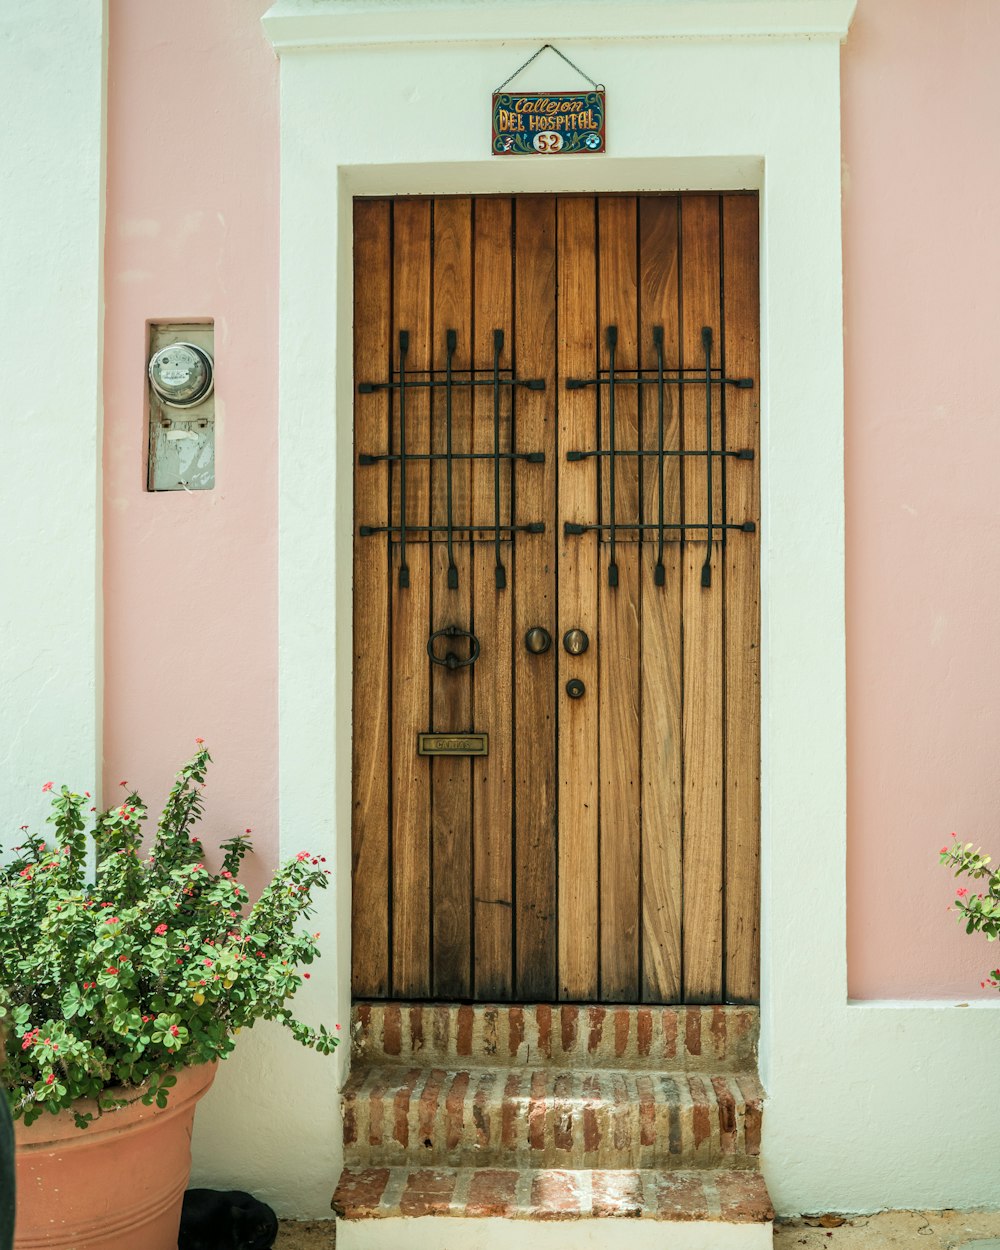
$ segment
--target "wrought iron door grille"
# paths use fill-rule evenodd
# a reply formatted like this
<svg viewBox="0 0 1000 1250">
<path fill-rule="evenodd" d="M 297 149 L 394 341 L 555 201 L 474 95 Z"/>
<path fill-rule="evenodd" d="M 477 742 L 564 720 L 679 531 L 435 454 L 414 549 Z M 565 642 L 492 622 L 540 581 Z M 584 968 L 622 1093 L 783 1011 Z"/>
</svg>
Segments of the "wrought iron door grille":
<svg viewBox="0 0 1000 1250">
<path fill-rule="evenodd" d="M 492 330 L 493 360 L 491 368 L 454 369 L 453 363 L 458 341 L 456 330 L 446 330 L 446 364 L 444 369 L 410 370 L 406 367 L 411 333 L 404 329 L 398 333 L 398 364 L 386 382 L 359 382 L 359 395 L 388 390 L 395 401 L 397 420 L 390 421 L 390 428 L 398 428 L 398 451 L 362 452 L 357 456 L 360 467 L 387 462 L 398 478 L 399 517 L 385 525 L 359 525 L 359 537 L 386 533 L 399 544 L 401 558 L 398 577 L 399 587 L 407 588 L 410 580 L 406 554 L 407 534 L 426 533 L 428 542 L 445 542 L 448 552 L 447 587 L 458 589 L 458 568 L 454 558 L 455 540 L 474 542 L 493 541 L 495 552 L 495 583 L 498 590 L 507 587 L 506 571 L 502 558 L 502 543 L 512 541 L 516 533 L 543 533 L 546 527 L 543 521 L 516 523 L 513 515 L 514 493 L 510 492 L 511 515 L 505 523 L 502 518 L 501 489 L 501 464 L 520 460 L 535 465 L 545 462 L 544 451 L 515 451 L 513 402 L 509 422 L 509 446 L 501 448 L 501 388 L 545 391 L 545 379 L 517 379 L 512 369 L 499 366 L 505 338 L 503 329 Z M 452 445 L 452 404 L 455 387 L 491 387 L 493 396 L 493 446 L 489 452 L 455 452 Z M 406 449 L 406 400 L 408 392 L 417 389 L 443 390 L 445 403 L 445 452 L 410 453 Z M 444 462 L 446 473 L 445 524 L 411 524 L 406 519 L 407 466 L 416 461 Z M 452 478 L 455 461 L 492 460 L 494 507 L 491 521 L 456 520 L 454 516 Z"/>
<path fill-rule="evenodd" d="M 592 378 L 566 378 L 566 390 L 597 387 L 598 430 L 607 429 L 608 445 L 587 450 L 571 448 L 565 455 L 570 463 L 596 457 L 608 470 L 607 514 L 605 520 L 601 484 L 598 476 L 598 520 L 592 523 L 564 522 L 565 535 L 580 535 L 597 530 L 600 542 L 609 544 L 608 585 L 618 586 L 617 542 L 626 534 L 642 544 L 654 537 L 658 547 L 654 576 L 655 585 L 665 586 L 664 548 L 667 533 L 679 533 L 682 543 L 690 532 L 706 532 L 706 553 L 701 575 L 702 587 L 711 585 L 711 553 L 716 534 L 724 544 L 730 530 L 752 534 L 756 529 L 755 522 L 714 521 L 714 464 L 719 463 L 719 489 L 722 517 L 726 516 L 727 459 L 754 460 L 751 448 L 731 449 L 726 447 L 725 387 L 751 389 L 753 378 L 730 378 L 712 363 L 714 331 L 708 326 L 700 331 L 705 365 L 696 371 L 664 366 L 664 327 L 652 326 L 652 339 L 657 362 L 654 369 L 617 370 L 618 329 L 610 324 L 603 335 L 609 362 Z M 621 448 L 617 445 L 615 417 L 616 389 L 625 385 L 637 386 L 641 399 L 643 387 L 655 386 L 657 406 L 657 440 L 655 448 Z M 706 519 L 690 520 L 686 516 L 687 500 L 683 502 L 680 521 L 666 521 L 664 465 L 670 457 L 699 457 L 706 463 Z M 698 385 L 705 388 L 705 447 L 665 446 L 664 414 L 666 386 Z M 634 520 L 619 519 L 616 492 L 616 465 L 621 457 L 655 458 L 657 473 L 657 520 L 648 523 L 644 518 L 642 489 L 638 491 L 638 517 Z M 723 399 L 720 408 L 721 446 L 713 446 L 712 386 L 722 386 Z"/>
</svg>

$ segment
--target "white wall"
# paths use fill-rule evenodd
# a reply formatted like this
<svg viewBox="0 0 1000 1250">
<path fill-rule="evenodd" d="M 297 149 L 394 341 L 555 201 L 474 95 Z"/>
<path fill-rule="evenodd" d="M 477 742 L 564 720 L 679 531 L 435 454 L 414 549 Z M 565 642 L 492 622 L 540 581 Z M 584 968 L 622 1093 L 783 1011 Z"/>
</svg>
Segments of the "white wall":
<svg viewBox="0 0 1000 1250">
<path fill-rule="evenodd" d="M 46 809 L 40 786 L 49 780 L 96 792 L 100 734 L 100 457 L 105 20 L 104 0 L 8 0 L 0 6 L 0 157 L 0 364 L 3 428 L 0 473 L 0 723 L 0 839 L 5 840 L 26 820 L 36 825 Z"/>
</svg>

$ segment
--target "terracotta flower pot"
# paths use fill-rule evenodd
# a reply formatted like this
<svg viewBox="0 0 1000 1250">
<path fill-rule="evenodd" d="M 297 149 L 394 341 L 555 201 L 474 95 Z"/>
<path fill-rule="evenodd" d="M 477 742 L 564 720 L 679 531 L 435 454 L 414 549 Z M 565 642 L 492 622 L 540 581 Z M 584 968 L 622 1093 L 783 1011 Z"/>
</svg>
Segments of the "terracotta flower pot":
<svg viewBox="0 0 1000 1250">
<path fill-rule="evenodd" d="M 176 1250 L 181 1208 L 191 1164 L 190 1144 L 196 1103 L 213 1082 L 217 1064 L 205 1064 L 180 1070 L 164 1110 L 137 1102 L 94 1120 L 86 1130 L 76 1128 L 71 1111 L 43 1115 L 27 1128 L 20 1121 L 15 1124 L 17 1203 L 14 1250 L 137 1250 Z M 80 1103 L 82 1111 L 97 1110 L 93 1103 Z"/>
</svg>

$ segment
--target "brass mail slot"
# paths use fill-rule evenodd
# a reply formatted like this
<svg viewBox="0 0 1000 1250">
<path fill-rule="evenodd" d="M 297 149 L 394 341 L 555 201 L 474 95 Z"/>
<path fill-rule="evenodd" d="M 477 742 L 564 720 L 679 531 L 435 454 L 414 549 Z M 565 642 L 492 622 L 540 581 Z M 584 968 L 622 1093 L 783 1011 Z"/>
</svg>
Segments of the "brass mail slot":
<svg viewBox="0 0 1000 1250">
<path fill-rule="evenodd" d="M 488 756 L 488 734 L 472 732 L 462 734 L 418 733 L 418 754 L 426 756 Z"/>
</svg>

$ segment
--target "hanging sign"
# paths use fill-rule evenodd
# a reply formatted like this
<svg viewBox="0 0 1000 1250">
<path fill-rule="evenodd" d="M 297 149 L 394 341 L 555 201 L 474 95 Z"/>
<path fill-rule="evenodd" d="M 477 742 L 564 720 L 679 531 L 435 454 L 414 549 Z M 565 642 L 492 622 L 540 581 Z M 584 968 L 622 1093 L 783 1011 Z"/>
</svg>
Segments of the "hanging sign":
<svg viewBox="0 0 1000 1250">
<path fill-rule="evenodd" d="M 605 122 L 606 116 L 604 84 L 595 82 L 553 45 L 544 44 L 494 91 L 492 99 L 492 155 L 601 154 L 606 148 Z M 512 92 L 507 90 L 510 83 L 545 50 L 552 50 L 590 85 L 591 91 Z"/>
<path fill-rule="evenodd" d="M 600 90 L 585 92 L 512 93 L 498 92 L 493 94 L 493 126 L 492 149 L 494 155 L 602 153 L 605 149 L 605 92 Z"/>
</svg>

